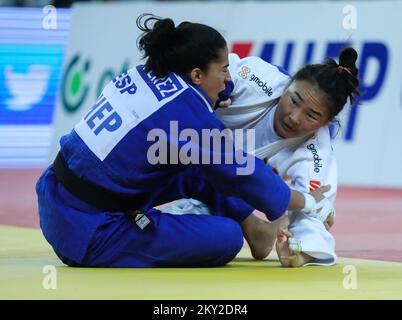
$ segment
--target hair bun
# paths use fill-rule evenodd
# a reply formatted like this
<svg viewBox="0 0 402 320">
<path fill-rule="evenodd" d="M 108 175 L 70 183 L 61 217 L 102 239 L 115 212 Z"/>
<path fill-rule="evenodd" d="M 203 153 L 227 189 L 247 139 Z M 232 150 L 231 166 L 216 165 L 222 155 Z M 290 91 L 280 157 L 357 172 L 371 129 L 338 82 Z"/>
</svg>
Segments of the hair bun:
<svg viewBox="0 0 402 320">
<path fill-rule="evenodd" d="M 137 25 L 140 30 L 144 32 L 142 36 L 139 39 L 139 47 L 146 52 L 152 52 L 156 50 L 163 49 L 170 45 L 174 37 L 176 28 L 174 23 L 172 19 L 162 19 L 151 14 L 143 14 L 137 18 Z"/>
<path fill-rule="evenodd" d="M 340 66 L 348 68 L 354 76 L 357 76 L 358 72 L 358 70 L 355 64 L 358 56 L 357 52 L 353 49 L 353 48 L 350 47 L 343 49 L 339 57 L 339 64 Z"/>
<path fill-rule="evenodd" d="M 175 73 L 186 78 L 194 68 L 199 68 L 202 70 L 207 70 L 211 62 L 220 59 L 227 46 L 226 42 L 222 35 L 215 29 L 207 25 L 189 22 L 183 22 L 176 26 L 173 20 L 169 18 L 164 19 L 150 14 L 143 14 L 137 18 L 137 27 L 143 32 L 137 39 L 137 45 L 140 52 L 143 52 L 143 59 L 146 59 L 144 67 L 146 71 L 151 71 L 158 77 L 164 77 L 171 72 Z"/>
<path fill-rule="evenodd" d="M 174 35 L 175 29 L 175 25 L 172 19 L 167 18 L 169 19 L 165 19 L 159 20 L 155 23 L 153 28 L 152 33 L 156 42 L 164 43 L 165 44 L 172 40 L 172 38 Z"/>
</svg>

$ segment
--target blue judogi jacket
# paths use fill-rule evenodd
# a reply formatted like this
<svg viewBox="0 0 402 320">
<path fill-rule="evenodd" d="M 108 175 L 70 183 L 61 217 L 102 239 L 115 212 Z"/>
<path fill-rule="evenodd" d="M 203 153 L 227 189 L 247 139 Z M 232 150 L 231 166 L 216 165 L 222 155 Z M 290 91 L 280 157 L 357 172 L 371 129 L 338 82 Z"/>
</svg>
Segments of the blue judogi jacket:
<svg viewBox="0 0 402 320">
<path fill-rule="evenodd" d="M 94 105 L 70 133 L 60 138 L 61 153 L 68 165 L 69 169 L 82 179 L 116 193 L 130 195 L 152 192 L 177 175 L 192 166 L 200 168 L 216 189 L 225 194 L 239 198 L 238 202 L 232 201 L 234 211 L 250 212 L 255 208 L 267 214 L 270 220 L 276 219 L 286 211 L 290 197 L 290 190 L 282 180 L 264 165 L 262 161 L 241 151 L 242 158 L 253 163 L 251 172 L 244 173 L 245 165 L 239 164 L 236 157 L 240 154 L 232 148 L 225 149 L 224 142 L 221 147 L 201 142 L 205 130 L 216 130 L 220 132 L 226 128 L 213 111 L 210 100 L 200 88 L 187 83 L 178 75 L 172 73 L 160 80 L 151 72 L 146 72 L 143 66 L 137 66 L 112 80 L 104 89 Z M 93 235 L 98 226 L 106 221 L 112 213 L 102 212 L 69 193 L 55 179 L 51 165 L 37 182 L 37 189 L 42 231 L 55 250 L 78 262 L 82 260 Z"/>
</svg>

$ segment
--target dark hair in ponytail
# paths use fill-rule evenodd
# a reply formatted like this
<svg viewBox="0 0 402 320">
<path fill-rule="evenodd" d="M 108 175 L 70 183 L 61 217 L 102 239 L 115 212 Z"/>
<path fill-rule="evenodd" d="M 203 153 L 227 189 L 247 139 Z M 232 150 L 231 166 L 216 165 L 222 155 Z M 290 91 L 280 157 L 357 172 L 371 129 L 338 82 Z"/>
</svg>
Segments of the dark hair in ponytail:
<svg viewBox="0 0 402 320">
<path fill-rule="evenodd" d="M 348 97 L 352 105 L 357 100 L 356 96 L 360 95 L 358 89 L 359 81 L 357 76 L 358 74 L 358 70 L 355 64 L 358 56 L 356 51 L 353 48 L 349 47 L 342 50 L 339 57 L 339 66 L 332 58 L 326 58 L 323 64 L 310 64 L 305 66 L 296 73 L 292 78 L 292 80 L 302 80 L 307 81 L 314 85 L 317 85 L 319 89 L 325 92 L 328 97 L 330 120 L 337 116 L 346 104 Z"/>
<path fill-rule="evenodd" d="M 138 46 L 140 50 L 144 52 L 145 64 L 146 71 L 152 71 L 159 77 L 164 77 L 170 72 L 174 72 L 183 75 L 185 75 L 193 69 L 198 67 L 206 72 L 211 61 L 219 59 L 222 50 L 226 48 L 226 42 L 222 35 L 216 30 L 206 25 L 188 22 L 184 22 L 176 27 L 172 19 L 163 19 L 150 14 L 143 14 L 137 18 L 137 26 L 143 33 L 138 40 Z"/>
</svg>

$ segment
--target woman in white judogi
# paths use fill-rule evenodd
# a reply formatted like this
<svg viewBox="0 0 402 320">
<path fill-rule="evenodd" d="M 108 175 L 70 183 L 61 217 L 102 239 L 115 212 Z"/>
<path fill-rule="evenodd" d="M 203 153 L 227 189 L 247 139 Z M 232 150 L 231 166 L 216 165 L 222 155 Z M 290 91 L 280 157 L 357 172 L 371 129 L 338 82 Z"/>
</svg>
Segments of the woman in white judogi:
<svg viewBox="0 0 402 320">
<path fill-rule="evenodd" d="M 291 77 L 276 66 L 268 63 L 257 57 L 249 57 L 241 59 L 235 54 L 229 55 L 229 68 L 234 86 L 232 94 L 230 107 L 218 109 L 216 113 L 225 125 L 232 129 L 255 129 L 255 150 L 247 150 L 265 160 L 284 179 L 288 180 L 292 188 L 304 192 L 312 191 L 323 185 L 331 184 L 331 190 L 325 195 L 334 203 L 337 189 L 337 165 L 332 148 L 329 125 L 334 118 L 342 109 L 349 98 L 353 101 L 358 86 L 357 71 L 355 64 L 357 53 L 353 48 L 347 48 L 340 54 L 339 65 L 333 59 L 327 59 L 323 64 L 307 65 Z M 323 265 L 331 265 L 336 262 L 335 241 L 329 230 L 334 218 L 330 217 L 324 223 L 319 217 L 299 212 L 289 212 L 289 229 L 279 229 L 276 247 L 282 266 Z M 208 208 L 198 201 L 191 199 L 183 199 L 173 204 L 174 211 L 180 211 L 184 213 L 208 213 Z"/>
</svg>

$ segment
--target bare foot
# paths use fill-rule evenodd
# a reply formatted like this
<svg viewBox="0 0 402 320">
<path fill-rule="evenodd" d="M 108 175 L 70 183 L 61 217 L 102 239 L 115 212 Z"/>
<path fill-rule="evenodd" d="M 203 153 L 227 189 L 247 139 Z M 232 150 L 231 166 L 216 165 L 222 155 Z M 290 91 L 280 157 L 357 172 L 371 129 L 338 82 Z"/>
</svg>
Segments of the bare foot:
<svg viewBox="0 0 402 320">
<path fill-rule="evenodd" d="M 277 230 L 278 230 L 280 223 L 286 223 L 282 221 L 275 221 L 275 223 L 271 223 L 259 218 L 255 215 L 251 214 L 247 219 L 242 222 L 242 226 L 243 234 L 249 245 L 253 257 L 258 260 L 262 260 L 268 256 L 272 250 L 275 242 Z"/>
<path fill-rule="evenodd" d="M 292 236 L 292 235 L 287 229 L 281 228 L 280 228 L 277 233 L 276 249 L 279 260 L 282 266 L 286 267 L 290 267 L 290 262 L 288 258 L 289 257 L 293 256 L 293 254 L 290 250 L 288 243 L 288 238 Z"/>
<path fill-rule="evenodd" d="M 278 231 L 277 236 L 276 248 L 278 256 L 280 262 L 283 267 L 299 267 L 310 261 L 312 257 L 302 252 L 299 252 L 291 249 L 289 245 L 289 239 L 293 234 L 286 229 L 282 228 L 281 227 Z M 295 241 L 293 241 L 292 246 L 294 247 L 296 246 Z M 299 250 L 301 251 L 301 247 Z"/>
</svg>

